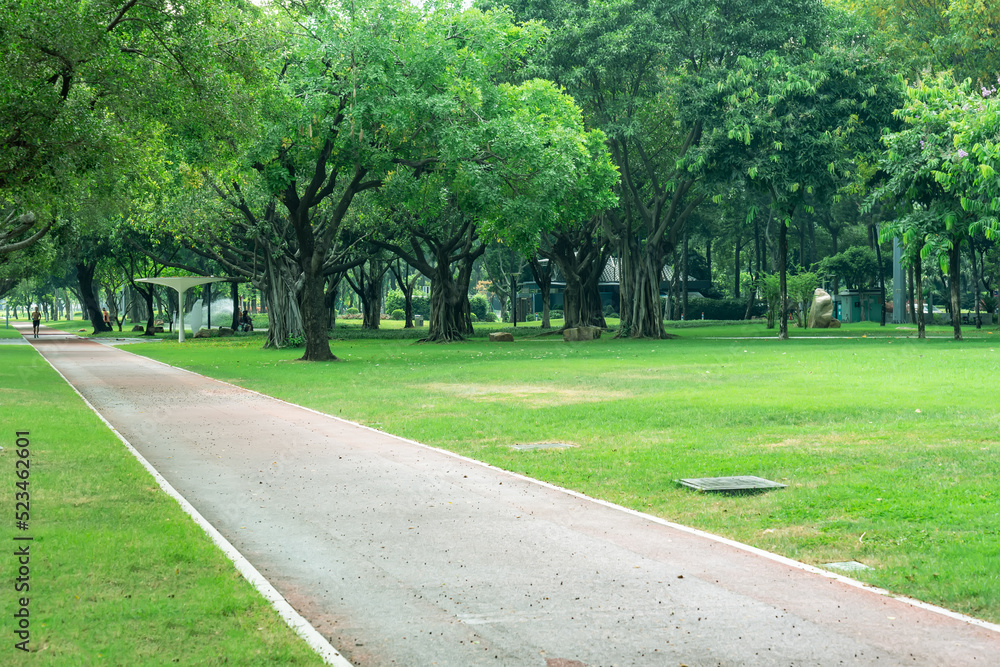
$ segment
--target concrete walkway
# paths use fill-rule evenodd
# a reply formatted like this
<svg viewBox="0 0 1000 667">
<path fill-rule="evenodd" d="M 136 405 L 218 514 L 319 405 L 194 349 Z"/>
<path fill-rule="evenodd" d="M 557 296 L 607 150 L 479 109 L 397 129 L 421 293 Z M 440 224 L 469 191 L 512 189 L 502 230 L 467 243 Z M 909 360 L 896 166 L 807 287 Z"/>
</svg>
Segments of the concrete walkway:
<svg viewBox="0 0 1000 667">
<path fill-rule="evenodd" d="M 496 665 L 552 667 L 662 665 L 995 665 L 1000 663 L 1000 632 L 900 601 L 765 555 L 473 462 L 133 355 L 127 351 L 47 331 L 32 344 L 224 535 L 356 666 Z"/>
</svg>

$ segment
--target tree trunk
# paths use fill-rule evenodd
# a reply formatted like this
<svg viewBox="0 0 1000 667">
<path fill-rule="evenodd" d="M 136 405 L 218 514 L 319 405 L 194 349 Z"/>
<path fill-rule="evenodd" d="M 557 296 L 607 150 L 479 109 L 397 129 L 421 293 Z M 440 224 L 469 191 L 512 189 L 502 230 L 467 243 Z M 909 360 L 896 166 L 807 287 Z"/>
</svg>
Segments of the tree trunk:
<svg viewBox="0 0 1000 667">
<path fill-rule="evenodd" d="M 302 286 L 299 295 L 299 302 L 302 320 L 302 328 L 305 346 L 305 352 L 301 358 L 302 361 L 333 361 L 338 359 L 331 353 L 327 323 L 328 315 L 325 300 L 325 277 L 318 271 L 313 271 L 308 268 L 302 272 Z"/>
<path fill-rule="evenodd" d="M 338 273 L 333 275 L 327 276 L 324 298 L 328 314 L 328 329 L 331 330 L 336 327 L 336 318 L 337 312 L 336 303 L 339 291 L 339 286 L 345 274 L 343 273 Z"/>
<path fill-rule="evenodd" d="M 758 289 L 759 274 L 753 278 L 753 284 L 749 291 L 750 291 L 747 307 L 744 318 L 744 320 L 751 320 L 753 307 L 755 303 L 756 296 Z"/>
<path fill-rule="evenodd" d="M 688 278 L 689 274 L 688 261 L 689 244 L 687 231 L 685 229 L 683 237 L 680 281 L 681 279 L 681 307 L 682 319 L 686 320 L 690 319 L 688 311 Z"/>
<path fill-rule="evenodd" d="M 362 328 L 369 330 L 378 330 L 380 326 L 382 302 L 380 284 L 370 279 L 365 286 L 365 294 L 362 298 Z"/>
<path fill-rule="evenodd" d="M 741 273 L 740 256 L 741 252 L 739 235 L 736 237 L 734 248 L 734 298 L 737 299 L 741 298 Z"/>
<path fill-rule="evenodd" d="M 708 238 L 706 241 L 705 251 L 706 253 L 706 261 L 708 273 L 708 279 L 710 283 L 713 277 L 712 264 L 712 239 Z"/>
<path fill-rule="evenodd" d="M 872 227 L 875 237 L 875 247 L 877 259 L 877 264 L 879 273 L 880 299 L 881 305 L 880 326 L 886 326 L 886 296 L 884 270 L 882 258 L 881 248 L 878 242 L 878 235 L 877 226 L 873 224 Z"/>
<path fill-rule="evenodd" d="M 574 248 L 565 237 L 554 244 L 552 250 L 545 253 L 548 259 L 555 262 L 566 282 L 564 294 L 564 328 L 573 328 L 583 326 L 596 326 L 606 329 L 606 322 L 603 315 L 599 290 L 600 277 L 607 262 L 607 255 L 604 250 L 596 244 L 591 243 L 579 248 Z M 620 272 L 623 279 L 627 279 L 625 272 Z"/>
<path fill-rule="evenodd" d="M 978 265 L 975 245 L 970 238 L 969 245 L 972 268 L 972 282 L 973 286 L 972 290 L 975 309 L 975 319 L 976 329 L 982 329 L 982 324 L 980 305 L 979 290 L 980 278 L 978 270 Z"/>
<path fill-rule="evenodd" d="M 138 290 L 140 294 L 143 298 L 146 306 L 146 324 L 143 336 L 155 336 L 155 326 L 154 319 L 155 313 L 153 305 L 153 296 L 154 286 L 150 285 L 147 290 Z"/>
<path fill-rule="evenodd" d="M 268 333 L 263 348 L 283 348 L 288 346 L 290 337 L 303 337 L 303 319 L 293 275 L 298 272 L 298 268 L 283 256 L 274 257 L 274 253 L 267 252 L 263 255 L 265 263 L 262 291 L 268 314 Z"/>
<path fill-rule="evenodd" d="M 590 270 L 583 275 L 572 278 L 567 276 L 566 289 L 564 295 L 564 328 L 571 328 L 583 326 L 595 326 L 606 329 L 606 323 L 602 310 L 601 300 L 598 286 L 600 271 Z"/>
<path fill-rule="evenodd" d="M 351 280 L 350 274 L 346 276 L 351 285 L 359 295 L 361 301 L 362 319 L 362 328 L 369 330 L 378 330 L 380 326 L 382 303 L 382 291 L 383 277 L 388 267 L 378 259 L 372 258 L 366 263 L 358 267 L 355 274 L 356 282 Z"/>
<path fill-rule="evenodd" d="M 917 298 L 916 307 L 916 320 L 918 328 L 918 338 L 922 339 L 925 338 L 925 313 L 923 293 L 923 286 L 922 263 L 919 248 L 915 254 L 914 267 L 916 298 Z"/>
<path fill-rule="evenodd" d="M 779 219 L 778 267 L 779 275 L 779 283 L 780 287 L 779 292 L 779 329 L 778 340 L 788 340 L 788 317 L 786 264 L 787 256 L 787 225 L 785 220 Z"/>
<path fill-rule="evenodd" d="M 806 264 L 806 228 L 807 222 L 804 215 L 803 218 L 800 222 L 799 237 L 799 264 L 800 270 L 805 270 Z"/>
<path fill-rule="evenodd" d="M 468 278 L 462 283 L 461 277 L 465 271 L 464 267 L 460 270 L 458 279 L 454 276 L 447 258 L 439 258 L 431 281 L 430 316 L 428 336 L 425 340 L 429 342 L 451 342 L 463 340 L 474 333 L 471 321 L 471 313 L 468 295 Z"/>
<path fill-rule="evenodd" d="M 409 274 L 410 268 L 407 264 L 405 272 L 401 269 L 398 261 L 390 264 L 390 269 L 394 275 L 399 288 L 402 292 L 404 297 L 404 314 L 405 318 L 404 329 L 413 328 L 413 302 L 412 304 L 413 291 L 416 281 L 416 275 L 411 279 Z"/>
<path fill-rule="evenodd" d="M 949 275 L 950 291 L 951 313 L 954 336 L 954 340 L 962 340 L 961 326 L 960 289 L 960 273 L 961 243 L 957 240 L 949 252 Z"/>
<path fill-rule="evenodd" d="M 404 328 L 414 328 L 413 315 L 413 295 L 414 283 L 407 281 L 403 288 L 405 321 Z"/>
<path fill-rule="evenodd" d="M 232 315 L 230 328 L 235 332 L 239 330 L 240 322 L 240 311 L 239 284 L 235 281 L 230 283 L 230 295 L 232 306 Z"/>
<path fill-rule="evenodd" d="M 76 263 L 77 278 L 79 285 L 80 295 L 83 300 L 83 305 L 88 315 L 94 330 L 94 334 L 113 330 L 110 326 L 104 323 L 103 316 L 98 302 L 95 296 L 94 274 L 96 270 L 96 262 L 91 263 Z"/>
<path fill-rule="evenodd" d="M 908 284 L 909 304 L 910 324 L 916 324 L 916 307 L 914 277 L 914 266 L 911 264 L 908 270 Z"/>
<path fill-rule="evenodd" d="M 754 230 L 754 274 L 759 277 L 762 271 L 763 267 L 762 247 L 760 233 L 760 227 L 758 218 L 755 214 L 753 222 Z"/>
<path fill-rule="evenodd" d="M 534 279 L 539 288 L 542 299 L 542 329 L 551 329 L 550 318 L 550 301 L 552 277 L 552 268 L 553 264 L 551 261 L 547 263 L 544 269 L 536 257 L 532 257 L 528 263 Z"/>
</svg>

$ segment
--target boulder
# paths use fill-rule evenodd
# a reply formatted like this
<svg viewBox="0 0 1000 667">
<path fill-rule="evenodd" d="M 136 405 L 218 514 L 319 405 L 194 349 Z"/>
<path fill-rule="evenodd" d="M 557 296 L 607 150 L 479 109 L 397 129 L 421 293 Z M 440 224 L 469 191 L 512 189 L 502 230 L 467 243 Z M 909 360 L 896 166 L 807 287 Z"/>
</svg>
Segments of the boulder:
<svg viewBox="0 0 1000 667">
<path fill-rule="evenodd" d="M 837 319 L 833 318 L 835 319 L 831 319 L 830 324 L 829 322 L 828 328 L 840 328 L 841 326 L 841 322 Z"/>
<path fill-rule="evenodd" d="M 211 331 L 207 329 L 201 329 L 193 335 L 193 338 L 211 338 Z"/>
<path fill-rule="evenodd" d="M 153 331 L 155 333 L 164 333 L 164 327 L 162 326 L 154 326 Z"/>
<path fill-rule="evenodd" d="M 513 342 L 514 338 L 512 334 L 507 332 L 495 332 L 489 334 L 489 342 Z"/>
<path fill-rule="evenodd" d="M 568 342 L 577 341 L 586 341 L 599 339 L 602 331 L 600 327 L 590 326 L 571 328 L 563 330 L 563 339 Z"/>
<path fill-rule="evenodd" d="M 833 302 L 831 295 L 821 288 L 817 288 L 814 293 L 814 299 L 810 310 L 807 324 L 808 328 L 829 328 L 832 320 Z"/>
<path fill-rule="evenodd" d="M 145 327 L 142 325 L 138 325 L 137 323 L 131 330 L 131 331 L 136 332 L 145 331 Z"/>
<path fill-rule="evenodd" d="M 224 327 L 219 327 L 218 334 L 220 337 L 225 336 L 231 336 L 234 334 L 234 330 L 232 328 Z"/>
</svg>

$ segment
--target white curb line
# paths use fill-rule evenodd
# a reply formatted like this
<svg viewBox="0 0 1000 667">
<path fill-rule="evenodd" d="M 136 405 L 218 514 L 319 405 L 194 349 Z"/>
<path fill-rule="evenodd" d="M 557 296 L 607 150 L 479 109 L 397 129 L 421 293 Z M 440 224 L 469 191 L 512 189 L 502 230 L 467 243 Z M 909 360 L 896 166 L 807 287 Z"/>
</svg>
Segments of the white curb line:
<svg viewBox="0 0 1000 667">
<path fill-rule="evenodd" d="M 338 667 L 354 667 L 314 627 L 291 606 L 266 578 L 159 473 L 96 409 L 56 367 L 36 348 L 34 349 L 99 418 L 121 441 L 131 453 L 155 479 L 163 491 L 176 500 L 184 511 L 194 520 L 233 563 L 242 576 L 251 583 L 272 606 L 283 620 L 328 664 Z"/>
</svg>

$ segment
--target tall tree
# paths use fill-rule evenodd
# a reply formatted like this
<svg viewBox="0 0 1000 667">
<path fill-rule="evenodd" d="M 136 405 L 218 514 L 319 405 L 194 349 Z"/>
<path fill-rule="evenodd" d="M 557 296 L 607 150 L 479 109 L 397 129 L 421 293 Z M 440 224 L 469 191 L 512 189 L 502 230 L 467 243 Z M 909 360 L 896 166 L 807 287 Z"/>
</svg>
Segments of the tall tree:
<svg viewBox="0 0 1000 667">
<path fill-rule="evenodd" d="M 148 143 L 158 141 L 166 124 L 175 132 L 210 134 L 240 123 L 240 114 L 224 112 L 247 98 L 239 79 L 252 75 L 255 60 L 247 54 L 247 37 L 261 12 L 245 0 L 192 0 L 180 3 L 163 0 L 4 0 L 0 5 L 0 51 L 4 65 L 0 72 L 0 194 L 19 209 L 16 226 L 0 222 L 0 242 L 14 230 L 26 235 L 17 244 L 32 243 L 60 218 L 47 209 L 57 202 L 65 203 L 95 172 L 106 174 L 139 169 L 146 163 L 137 156 Z M 35 227 L 24 227 L 34 213 Z"/>
<path fill-rule="evenodd" d="M 573 101 L 545 82 L 528 82 L 520 86 L 498 85 L 500 74 L 516 66 L 544 32 L 538 25 L 516 26 L 507 11 L 481 12 L 441 4 L 425 10 L 406 4 L 375 0 L 370 2 L 310 8 L 311 14 L 289 36 L 291 53 L 282 65 L 281 94 L 268 119 L 268 140 L 257 153 L 252 164 L 283 210 L 276 222 L 287 223 L 294 233 L 293 245 L 301 287 L 299 293 L 308 360 L 333 360 L 327 338 L 322 269 L 327 251 L 336 238 L 356 196 L 392 182 L 393 195 L 414 201 L 432 192 L 442 205 L 421 203 L 413 214 L 431 222 L 447 208 L 449 220 L 468 219 L 475 225 L 495 225 L 513 236 L 522 235 L 516 222 L 533 228 L 552 217 L 549 207 L 561 183 L 582 159 L 580 129 L 564 123 Z M 449 333 L 454 317 L 438 310 Z M 439 305 L 452 302 L 444 289 L 437 293 Z"/>
<path fill-rule="evenodd" d="M 898 132 L 887 134 L 883 139 L 886 149 L 880 162 L 886 180 L 872 195 L 872 201 L 883 199 L 897 204 L 902 214 L 899 223 L 883 230 L 883 239 L 893 233 L 902 235 L 905 241 L 916 243 L 922 261 L 935 256 L 949 275 L 950 308 L 955 339 L 961 339 L 960 265 L 962 245 L 974 235 L 982 234 L 992 241 L 999 235 L 1000 187 L 997 176 L 1000 171 L 996 132 L 1000 116 L 1000 106 L 995 87 L 975 89 L 969 80 L 957 84 L 947 75 L 932 82 L 922 83 L 907 89 L 906 104 L 896 113 L 904 125 Z"/>
<path fill-rule="evenodd" d="M 510 3 L 519 17 L 545 20 L 554 33 L 537 59 L 537 71 L 565 86 L 586 112 L 588 123 L 605 131 L 622 180 L 621 206 L 604 217 L 621 258 L 622 335 L 663 337 L 660 289 L 665 259 L 682 237 L 682 229 L 697 206 L 709 194 L 699 187 L 700 173 L 677 165 L 700 142 L 708 119 L 683 111 L 690 99 L 677 93 L 679 76 L 692 73 L 707 77 L 711 71 L 731 66 L 738 56 L 755 56 L 791 43 L 810 42 L 821 33 L 824 10 L 819 0 L 651 0 L 538 3 L 522 0 Z"/>
<path fill-rule="evenodd" d="M 848 45 L 832 44 L 819 51 L 773 52 L 762 58 L 739 58 L 739 66 L 705 89 L 705 80 L 697 81 L 709 106 L 718 114 L 711 133 L 689 159 L 694 166 L 700 159 L 727 175 L 736 173 L 769 195 L 772 209 L 779 223 L 778 268 L 780 284 L 780 339 L 787 339 L 787 291 L 788 227 L 798 207 L 809 206 L 806 197 L 813 194 L 821 199 L 832 196 L 854 168 L 854 159 L 863 152 L 874 150 L 882 128 L 891 121 L 891 113 L 900 97 L 899 86 L 886 71 L 886 65 L 848 41 Z"/>
</svg>

